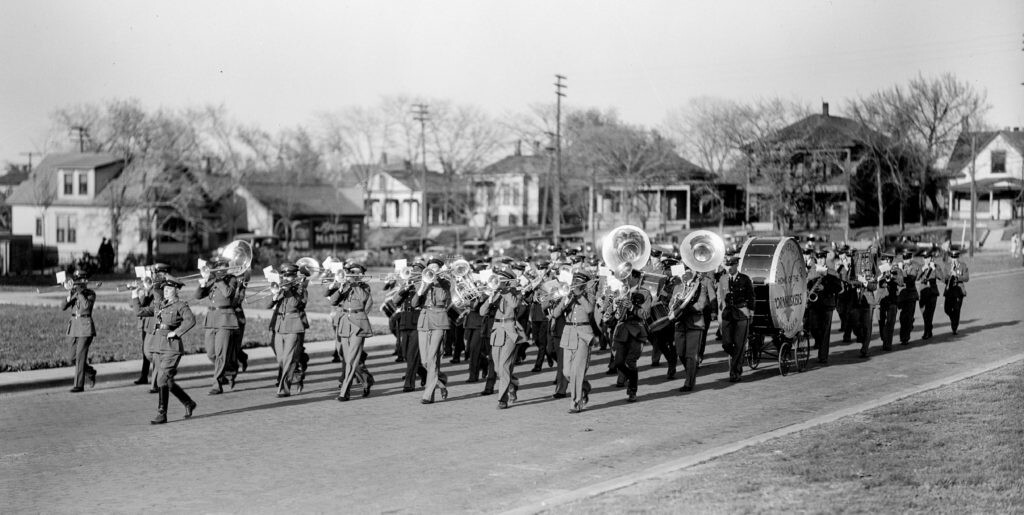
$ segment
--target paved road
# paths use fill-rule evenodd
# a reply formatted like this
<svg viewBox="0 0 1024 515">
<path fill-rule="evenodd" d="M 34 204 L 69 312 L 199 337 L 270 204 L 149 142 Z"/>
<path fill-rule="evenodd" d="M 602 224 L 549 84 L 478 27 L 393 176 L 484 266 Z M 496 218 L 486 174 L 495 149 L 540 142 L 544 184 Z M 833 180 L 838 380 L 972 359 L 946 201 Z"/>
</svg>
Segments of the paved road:
<svg viewBox="0 0 1024 515">
<path fill-rule="evenodd" d="M 451 398 L 433 405 L 419 405 L 419 393 L 401 393 L 401 370 L 384 349 L 372 352 L 370 366 L 379 381 L 371 397 L 340 404 L 334 400 L 337 370 L 322 360 L 312 366 L 306 393 L 287 399 L 275 399 L 270 367 L 250 370 L 235 392 L 217 397 L 206 397 L 206 377 L 188 378 L 183 384 L 200 403 L 194 420 L 181 421 L 182 409 L 172 398 L 171 424 L 150 427 L 156 400 L 141 387 L 109 384 L 76 396 L 57 389 L 0 396 L 0 494 L 6 511 L 91 512 L 159 510 L 189 512 L 264 512 L 333 510 L 413 513 L 498 512 L 542 500 L 551 495 L 634 472 L 674 459 L 783 427 L 1023 351 L 1020 322 L 1024 296 L 1024 273 L 973 277 L 959 337 L 952 337 L 940 311 L 935 338 L 881 354 L 876 337 L 872 360 L 859 360 L 855 345 L 836 346 L 830 366 L 782 378 L 774 368 L 755 370 L 740 384 L 727 383 L 725 356 L 714 342 L 694 393 L 677 394 L 681 380 L 665 382 L 664 368 L 650 369 L 648 353 L 642 360 L 640 403 L 625 404 L 625 395 L 603 371 L 607 353 L 594 356 L 590 373 L 595 386 L 590 409 L 581 415 L 567 414 L 567 401 L 551 399 L 553 372 L 519 372 L 524 381 L 519 403 L 509 410 L 495 410 L 496 398 L 477 396 L 480 384 L 465 384 L 465 365 L 444 365 L 452 380 Z"/>
</svg>

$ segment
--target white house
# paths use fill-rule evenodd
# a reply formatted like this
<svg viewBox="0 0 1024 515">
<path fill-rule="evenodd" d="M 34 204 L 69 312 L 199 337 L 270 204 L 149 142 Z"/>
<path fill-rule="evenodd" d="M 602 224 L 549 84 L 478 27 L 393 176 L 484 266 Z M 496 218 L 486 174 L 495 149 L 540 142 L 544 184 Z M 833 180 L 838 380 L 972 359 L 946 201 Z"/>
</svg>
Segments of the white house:
<svg viewBox="0 0 1024 515">
<path fill-rule="evenodd" d="M 979 220 L 1008 220 L 1021 216 L 1015 204 L 1024 183 L 1024 132 L 1016 128 L 1005 130 L 960 134 L 948 164 L 949 220 L 969 220 L 971 208 L 971 176 L 973 170 L 978 201 L 975 214 Z"/>
<path fill-rule="evenodd" d="M 422 168 L 414 167 L 407 162 L 364 166 L 363 172 L 369 177 L 365 200 L 365 208 L 368 228 L 386 228 L 419 227 L 421 223 L 421 206 L 423 201 Z M 426 174 L 427 181 L 428 213 L 428 224 L 444 224 L 447 219 L 442 208 L 446 192 L 453 198 L 458 196 L 457 185 L 448 186 L 443 175 L 428 170 Z"/>
<path fill-rule="evenodd" d="M 517 148 L 516 153 L 485 167 L 479 172 L 472 175 L 474 216 L 473 225 L 484 226 L 488 220 L 496 226 L 521 226 L 539 223 L 539 207 L 541 203 L 541 182 L 550 171 L 551 157 L 543 155 L 521 155 Z"/>
<path fill-rule="evenodd" d="M 11 208 L 12 234 L 32 235 L 33 245 L 56 246 L 60 264 L 71 262 L 85 253 L 96 255 L 103 238 L 111 238 L 110 193 L 106 187 L 123 172 L 124 160 L 111 155 L 99 153 L 73 153 L 46 156 L 30 174 L 29 178 L 14 188 L 7 200 Z M 130 253 L 145 254 L 145 242 L 140 231 L 140 220 L 136 215 L 123 216 L 117 259 L 118 264 Z"/>
</svg>

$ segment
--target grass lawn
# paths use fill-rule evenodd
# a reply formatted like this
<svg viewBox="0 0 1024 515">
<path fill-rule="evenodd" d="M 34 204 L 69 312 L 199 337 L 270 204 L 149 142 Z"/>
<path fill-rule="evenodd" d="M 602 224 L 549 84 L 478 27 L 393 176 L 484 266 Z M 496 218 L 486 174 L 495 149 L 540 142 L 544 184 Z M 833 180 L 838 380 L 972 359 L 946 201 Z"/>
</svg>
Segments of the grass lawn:
<svg viewBox="0 0 1024 515">
<path fill-rule="evenodd" d="M 631 512 L 678 513 L 771 513 L 788 512 L 829 513 L 1024 513 L 1024 363 L 1017 362 L 989 373 L 763 444 L 663 477 L 553 510 L 562 513 L 620 513 Z"/>
<path fill-rule="evenodd" d="M 69 366 L 74 362 L 73 349 L 65 334 L 69 316 L 57 307 L 44 307 L 4 305 L 0 309 L 0 372 Z M 141 359 L 141 343 L 136 324 L 138 319 L 129 310 L 96 308 L 93 313 L 98 334 L 90 349 L 90 361 L 94 363 Z M 266 345 L 270 338 L 266 320 L 249 318 L 242 346 L 249 347 Z M 311 320 L 306 336 L 308 341 L 334 339 L 329 320 Z M 202 340 L 203 330 L 198 325 L 182 337 L 186 353 L 205 352 Z M 200 315 L 196 323 L 203 323 Z"/>
</svg>

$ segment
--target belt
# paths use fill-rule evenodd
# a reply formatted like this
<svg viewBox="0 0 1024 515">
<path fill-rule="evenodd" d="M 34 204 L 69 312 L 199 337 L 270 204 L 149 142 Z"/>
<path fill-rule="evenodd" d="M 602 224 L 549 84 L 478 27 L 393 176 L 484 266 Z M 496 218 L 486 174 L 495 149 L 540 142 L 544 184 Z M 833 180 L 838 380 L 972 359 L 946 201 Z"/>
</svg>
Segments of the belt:
<svg viewBox="0 0 1024 515">
<path fill-rule="evenodd" d="M 571 326 L 588 326 L 591 324 L 588 322 L 566 322 L 565 326 L 566 325 Z"/>
<path fill-rule="evenodd" d="M 72 314 L 71 316 L 74 318 L 91 318 L 91 315 L 84 315 Z"/>
<path fill-rule="evenodd" d="M 498 318 L 494 319 L 494 322 L 505 322 L 517 320 L 513 317 L 509 317 L 511 318 Z"/>
<path fill-rule="evenodd" d="M 156 329 L 165 330 L 173 330 L 177 329 L 178 326 L 173 326 L 165 324 L 159 324 Z"/>
<path fill-rule="evenodd" d="M 235 308 L 230 306 L 226 307 L 220 307 L 212 306 L 208 308 L 208 310 L 213 311 L 227 311 L 229 310 L 234 312 Z"/>
<path fill-rule="evenodd" d="M 343 312 L 348 313 L 362 313 L 365 311 L 361 309 L 342 309 Z"/>
<path fill-rule="evenodd" d="M 430 310 L 441 311 L 448 309 L 442 306 L 429 306 L 422 309 Z"/>
</svg>

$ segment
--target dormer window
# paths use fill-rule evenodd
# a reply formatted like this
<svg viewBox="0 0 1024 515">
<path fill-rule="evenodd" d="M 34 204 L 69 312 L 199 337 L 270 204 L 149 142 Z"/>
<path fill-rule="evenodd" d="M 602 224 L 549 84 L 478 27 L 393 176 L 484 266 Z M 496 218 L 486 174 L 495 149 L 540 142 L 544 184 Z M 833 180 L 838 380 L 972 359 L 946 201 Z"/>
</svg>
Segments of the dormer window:
<svg viewBox="0 0 1024 515">
<path fill-rule="evenodd" d="M 63 178 L 63 192 L 65 196 L 69 196 L 74 195 L 74 177 L 72 173 L 68 171 L 64 171 L 66 172 L 62 172 Z"/>
<path fill-rule="evenodd" d="M 60 170 L 61 197 L 67 198 L 70 197 L 84 198 L 90 196 L 90 170 Z"/>
<path fill-rule="evenodd" d="M 77 172 L 78 180 L 78 190 L 77 194 L 80 196 L 87 196 L 89 193 L 88 189 L 88 185 L 89 181 L 88 172 L 83 171 L 81 172 Z"/>
</svg>

